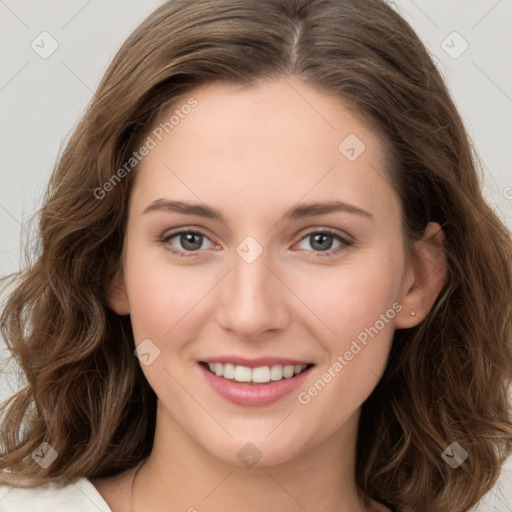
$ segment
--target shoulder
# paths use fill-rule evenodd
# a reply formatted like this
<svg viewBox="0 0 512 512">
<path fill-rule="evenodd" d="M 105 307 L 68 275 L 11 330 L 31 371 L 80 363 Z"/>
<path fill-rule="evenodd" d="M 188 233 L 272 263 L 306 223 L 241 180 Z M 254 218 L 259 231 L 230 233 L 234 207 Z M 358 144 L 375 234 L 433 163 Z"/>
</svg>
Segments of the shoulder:
<svg viewBox="0 0 512 512">
<path fill-rule="evenodd" d="M 0 482 L 0 511 L 5 512 L 16 512 L 36 510 L 40 512 L 74 512 L 78 509 L 82 512 L 112 512 L 106 503 L 90 481 L 84 477 L 65 485 L 59 485 L 52 483 L 32 487 L 28 487 Z"/>
</svg>

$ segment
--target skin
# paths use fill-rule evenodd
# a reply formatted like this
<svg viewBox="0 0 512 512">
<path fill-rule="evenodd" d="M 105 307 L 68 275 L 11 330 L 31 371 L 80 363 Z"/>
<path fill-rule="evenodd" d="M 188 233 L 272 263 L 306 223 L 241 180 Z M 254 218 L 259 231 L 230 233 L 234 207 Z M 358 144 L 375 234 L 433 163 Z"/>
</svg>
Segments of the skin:
<svg viewBox="0 0 512 512">
<path fill-rule="evenodd" d="M 193 95 L 199 104 L 142 160 L 130 200 L 122 269 L 110 287 L 110 307 L 120 315 L 130 314 L 136 345 L 148 338 L 160 349 L 160 356 L 142 370 L 158 397 L 157 424 L 153 451 L 136 479 L 134 511 L 172 510 L 210 512 L 243 509 L 249 512 L 262 510 L 359 512 L 365 510 L 354 479 L 355 443 L 361 404 L 372 392 L 385 368 L 395 329 L 412 327 L 424 319 L 447 278 L 442 245 L 444 236 L 438 224 L 430 223 L 416 246 L 417 260 L 407 260 L 401 230 L 402 209 L 397 195 L 384 175 L 385 151 L 381 140 L 339 99 L 302 82 L 296 77 L 260 82 L 250 87 L 217 82 L 194 89 L 177 107 Z M 316 363 L 305 385 L 270 406 L 244 407 L 227 402 L 208 386 L 196 361 L 223 354 L 250 357 L 271 356 L 289 357 Z M 308 404 L 298 403 L 297 392 L 307 390 L 349 347 L 358 334 L 374 324 L 396 302 L 403 307 Z M 129 510 L 134 468 L 116 477 L 92 481 L 114 512 Z M 224 221 L 166 211 L 142 212 L 152 201 L 162 198 L 205 204 L 221 211 Z M 333 212 L 291 220 L 284 218 L 285 212 L 298 204 L 341 200 L 369 212 L 372 217 L 346 212 Z M 161 243 L 158 239 L 182 228 L 201 230 L 206 236 L 197 240 L 195 257 L 173 254 L 168 248 L 188 252 L 179 235 Z M 322 252 L 311 236 L 326 227 L 355 242 L 348 247 L 333 236 L 331 249 Z M 351 133 L 365 143 L 365 151 L 350 162 L 337 147 Z M 237 254 L 236 247 L 250 235 L 264 250 L 251 264 Z M 253 443 L 262 455 L 256 466 L 245 467 L 236 454 L 247 442 Z M 388 510 L 374 502 L 375 510 Z"/>
</svg>

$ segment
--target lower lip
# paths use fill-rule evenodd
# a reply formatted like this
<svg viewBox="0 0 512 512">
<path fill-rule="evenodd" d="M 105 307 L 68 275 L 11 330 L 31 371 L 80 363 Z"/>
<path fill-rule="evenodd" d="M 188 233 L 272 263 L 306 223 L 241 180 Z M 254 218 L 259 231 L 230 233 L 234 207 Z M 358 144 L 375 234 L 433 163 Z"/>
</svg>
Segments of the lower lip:
<svg viewBox="0 0 512 512">
<path fill-rule="evenodd" d="M 241 406 L 256 407 L 269 405 L 276 402 L 296 389 L 303 383 L 312 368 L 311 366 L 305 370 L 300 374 L 290 378 L 286 378 L 279 381 L 271 381 L 267 383 L 257 384 L 250 384 L 220 377 L 212 373 L 201 364 L 199 366 L 210 386 L 221 396 L 231 402 Z"/>
</svg>

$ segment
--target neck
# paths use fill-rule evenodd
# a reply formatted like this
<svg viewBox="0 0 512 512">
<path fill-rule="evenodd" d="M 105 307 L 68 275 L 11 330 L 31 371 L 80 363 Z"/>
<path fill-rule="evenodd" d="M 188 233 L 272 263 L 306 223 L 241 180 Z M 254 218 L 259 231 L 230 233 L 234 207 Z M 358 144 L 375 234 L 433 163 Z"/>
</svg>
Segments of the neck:
<svg viewBox="0 0 512 512">
<path fill-rule="evenodd" d="M 285 512 L 309 511 L 364 512 L 361 497 L 354 479 L 355 445 L 359 412 L 347 420 L 341 431 L 335 433 L 318 445 L 305 448 L 291 460 L 267 466 L 256 465 L 249 467 L 220 460 L 198 445 L 166 412 L 159 402 L 153 450 L 137 477 L 137 481 L 134 488 L 135 508 L 138 512 L 148 512 L 170 508 L 174 510 L 218 512 L 243 508 L 244 512 L 254 512 L 264 510 L 278 510 Z"/>
</svg>

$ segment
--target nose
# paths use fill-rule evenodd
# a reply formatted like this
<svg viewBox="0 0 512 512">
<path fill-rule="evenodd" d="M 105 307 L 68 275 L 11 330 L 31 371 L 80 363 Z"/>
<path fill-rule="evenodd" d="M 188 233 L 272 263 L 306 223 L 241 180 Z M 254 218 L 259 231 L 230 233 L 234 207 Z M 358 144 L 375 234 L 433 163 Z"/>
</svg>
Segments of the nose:
<svg viewBox="0 0 512 512">
<path fill-rule="evenodd" d="M 271 265 L 267 252 L 263 252 L 256 260 L 249 263 L 235 253 L 233 257 L 233 268 L 221 283 L 216 310 L 217 322 L 221 327 L 240 339 L 253 340 L 263 336 L 267 331 L 275 333 L 288 325 L 290 317 L 288 308 L 290 297 L 290 292 L 279 278 L 275 277 L 278 273 Z"/>
</svg>

